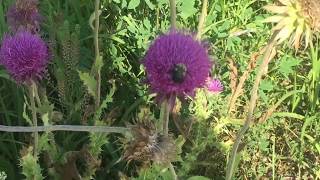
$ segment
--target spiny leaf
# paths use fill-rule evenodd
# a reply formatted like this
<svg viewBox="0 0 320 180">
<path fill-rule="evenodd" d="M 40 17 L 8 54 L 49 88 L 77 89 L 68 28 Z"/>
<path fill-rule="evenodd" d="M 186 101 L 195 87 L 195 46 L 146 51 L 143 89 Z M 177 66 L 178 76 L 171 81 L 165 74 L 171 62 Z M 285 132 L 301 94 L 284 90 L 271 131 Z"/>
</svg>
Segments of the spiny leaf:
<svg viewBox="0 0 320 180">
<path fill-rule="evenodd" d="M 109 93 L 105 99 L 100 106 L 96 113 L 95 112 L 94 120 L 97 121 L 99 120 L 102 113 L 102 110 L 107 108 L 108 103 L 109 103 L 113 101 L 113 96 L 115 92 L 116 88 L 115 81 L 112 81 L 112 87 Z"/>
<path fill-rule="evenodd" d="M 272 82 L 267 80 L 263 80 L 261 83 L 260 87 L 258 88 L 261 90 L 269 91 L 273 90 L 273 86 Z"/>
<path fill-rule="evenodd" d="M 301 61 L 295 58 L 291 57 L 287 58 L 286 58 L 280 61 L 279 69 L 280 73 L 284 75 L 287 79 L 288 77 L 288 75 L 294 72 L 293 69 L 295 66 L 299 65 Z"/>
<path fill-rule="evenodd" d="M 189 17 L 194 15 L 197 11 L 198 10 L 194 7 L 195 5 L 195 0 L 184 0 L 181 2 L 181 6 L 178 6 L 178 11 L 180 12 L 180 16 L 185 20 Z"/>
<path fill-rule="evenodd" d="M 29 125 L 33 125 L 33 124 L 30 118 L 27 114 L 26 109 L 27 104 L 25 103 L 24 104 L 22 117 L 23 115 L 23 117 L 27 122 Z M 26 97 L 25 98 L 26 100 Z"/>
<path fill-rule="evenodd" d="M 38 163 L 38 157 L 34 157 L 32 154 L 32 148 L 28 148 L 26 154 L 24 154 L 20 160 L 20 165 L 22 168 L 22 174 L 25 175 L 26 179 L 27 180 L 33 180 L 35 179 L 40 180 L 44 179 L 44 178 L 41 173 L 41 168 L 39 164 Z"/>
<path fill-rule="evenodd" d="M 89 93 L 91 95 L 95 98 L 96 98 L 96 89 L 97 83 L 95 79 L 93 78 L 95 77 L 90 76 L 90 74 L 89 73 L 85 73 L 80 71 L 78 71 L 80 79 L 82 80 L 85 86 L 86 86 Z"/>
</svg>

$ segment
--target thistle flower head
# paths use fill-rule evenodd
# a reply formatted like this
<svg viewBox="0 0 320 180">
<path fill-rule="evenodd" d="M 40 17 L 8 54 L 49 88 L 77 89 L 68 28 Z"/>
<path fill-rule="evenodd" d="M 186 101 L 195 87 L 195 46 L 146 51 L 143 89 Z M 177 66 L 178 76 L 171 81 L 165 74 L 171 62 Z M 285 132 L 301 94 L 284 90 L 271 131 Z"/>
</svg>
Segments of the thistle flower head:
<svg viewBox="0 0 320 180">
<path fill-rule="evenodd" d="M 2 43 L 0 51 L 0 62 L 7 70 L 12 77 L 19 83 L 27 82 L 30 80 L 34 80 L 41 79 L 47 65 L 49 57 L 48 54 L 48 49 L 46 43 L 37 35 L 32 34 L 27 31 L 22 31 L 12 36 L 5 36 Z"/>
<path fill-rule="evenodd" d="M 209 77 L 207 80 L 207 82 L 206 86 L 207 90 L 213 93 L 219 93 L 223 91 L 223 86 L 220 80 L 218 79 L 213 79 Z"/>
<path fill-rule="evenodd" d="M 305 47 L 307 47 L 309 43 L 312 39 L 312 34 L 316 31 L 320 31 L 320 0 L 279 0 L 281 5 L 268 5 L 264 8 L 270 12 L 277 14 L 270 17 L 264 21 L 267 22 L 277 23 L 277 25 L 271 30 L 276 31 L 280 31 L 276 37 L 276 41 L 277 40 L 279 44 L 286 40 L 286 39 L 290 38 L 290 44 L 297 50 L 300 46 L 300 42 L 304 36 L 305 42 Z"/>
<path fill-rule="evenodd" d="M 197 41 L 190 35 L 175 31 L 169 33 L 158 37 L 152 44 L 146 54 L 143 63 L 146 69 L 147 80 L 150 85 L 153 92 L 157 93 L 159 98 L 167 98 L 173 96 L 179 96 L 192 95 L 195 89 L 203 86 L 210 69 L 210 60 L 205 47 L 201 43 Z"/>
<path fill-rule="evenodd" d="M 41 17 L 38 11 L 37 4 L 38 6 L 38 0 L 16 0 L 15 4 L 14 4 L 8 9 L 7 16 L 7 21 L 9 25 L 11 30 L 14 32 L 16 32 L 21 29 L 26 29 L 34 33 L 38 31 L 40 22 L 41 21 Z"/>
<path fill-rule="evenodd" d="M 147 162 L 152 161 L 159 164 L 165 164 L 176 160 L 177 156 L 177 148 L 171 135 L 165 136 L 159 133 L 151 122 L 146 121 L 142 122 L 138 122 L 137 124 L 131 126 L 132 133 L 134 138 L 134 140 L 129 143 L 125 148 L 124 159 L 128 161 L 134 160 L 143 162 Z"/>
</svg>

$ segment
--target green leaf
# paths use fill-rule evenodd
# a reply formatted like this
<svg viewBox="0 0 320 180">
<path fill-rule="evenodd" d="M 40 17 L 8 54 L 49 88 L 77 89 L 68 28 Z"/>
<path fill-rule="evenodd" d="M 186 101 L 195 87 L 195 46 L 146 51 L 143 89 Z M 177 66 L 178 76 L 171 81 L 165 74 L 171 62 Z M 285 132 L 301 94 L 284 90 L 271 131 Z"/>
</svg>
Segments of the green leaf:
<svg viewBox="0 0 320 180">
<path fill-rule="evenodd" d="M 122 0 L 121 8 L 123 9 L 127 7 L 127 5 L 128 5 L 126 0 Z"/>
<path fill-rule="evenodd" d="M 116 88 L 115 82 L 113 79 L 112 83 L 112 87 L 110 91 L 103 102 L 101 104 L 99 108 L 95 114 L 94 116 L 94 120 L 97 121 L 99 120 L 103 110 L 107 108 L 108 103 L 111 103 L 113 100 L 113 96 L 115 92 Z"/>
<path fill-rule="evenodd" d="M 23 115 L 22 113 L 23 118 L 27 121 L 28 124 L 32 126 L 33 124 L 30 118 L 27 113 L 26 108 L 27 104 L 25 103 L 24 102 L 23 111 Z M 26 100 L 26 97 L 25 98 Z"/>
<path fill-rule="evenodd" d="M 150 0 L 145 0 L 146 3 L 151 10 L 154 10 L 155 6 L 155 5 L 150 2 Z"/>
<path fill-rule="evenodd" d="M 32 154 L 32 148 L 28 148 L 27 151 L 27 153 L 21 157 L 20 161 L 20 165 L 22 168 L 22 173 L 25 177 L 26 180 L 31 180 L 35 179 L 40 180 L 44 179 L 44 178 L 41 173 L 41 171 L 42 171 L 40 166 L 38 163 L 38 157 L 34 157 Z"/>
<path fill-rule="evenodd" d="M 44 113 L 46 114 L 43 114 L 41 118 L 45 126 L 51 125 L 49 123 L 49 113 Z"/>
<path fill-rule="evenodd" d="M 86 86 L 89 93 L 91 95 L 95 98 L 96 98 L 96 89 L 97 83 L 95 79 L 93 78 L 95 77 L 90 76 L 90 74 L 89 73 L 85 73 L 80 71 L 78 71 L 80 79 L 82 80 L 85 86 Z"/>
<path fill-rule="evenodd" d="M 157 0 L 158 6 L 160 7 L 164 4 L 168 4 L 169 1 L 167 0 Z"/>
<path fill-rule="evenodd" d="M 132 0 L 129 2 L 128 9 L 134 9 L 139 6 L 140 2 L 140 0 Z"/>
<path fill-rule="evenodd" d="M 287 76 L 295 71 L 293 69 L 294 67 L 299 65 L 301 61 L 293 57 L 287 57 L 289 58 L 282 59 L 280 62 L 279 69 L 280 73 L 286 77 L 287 78 L 289 77 Z"/>
<path fill-rule="evenodd" d="M 195 0 L 184 0 L 182 1 L 180 6 L 178 6 L 178 12 L 180 12 L 180 14 L 179 15 L 185 20 L 189 17 L 194 15 L 197 11 L 197 10 L 194 6 L 195 4 Z"/>
<path fill-rule="evenodd" d="M 271 81 L 265 80 L 264 79 L 261 83 L 260 87 L 258 88 L 261 90 L 265 91 L 269 91 L 273 90 L 274 86 Z"/>
<path fill-rule="evenodd" d="M 187 179 L 188 180 L 211 180 L 209 178 L 202 176 L 194 176 Z"/>
<path fill-rule="evenodd" d="M 4 78 L 5 79 L 10 80 L 10 77 L 8 73 L 4 70 L 0 70 L 0 78 Z"/>
</svg>

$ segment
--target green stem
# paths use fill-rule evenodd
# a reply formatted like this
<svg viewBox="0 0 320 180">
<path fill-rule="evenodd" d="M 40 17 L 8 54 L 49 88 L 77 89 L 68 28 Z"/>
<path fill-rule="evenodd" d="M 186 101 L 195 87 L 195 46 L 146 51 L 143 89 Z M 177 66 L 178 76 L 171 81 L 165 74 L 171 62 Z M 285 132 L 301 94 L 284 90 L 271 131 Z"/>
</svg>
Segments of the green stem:
<svg viewBox="0 0 320 180">
<path fill-rule="evenodd" d="M 169 169 L 172 175 L 173 179 L 174 180 L 178 180 L 178 178 L 174 168 L 172 164 L 170 163 L 169 165 Z"/>
<path fill-rule="evenodd" d="M 33 127 L 37 128 L 37 117 L 36 113 L 35 98 L 36 85 L 32 80 L 31 83 L 28 87 L 29 94 L 30 106 L 31 104 L 32 117 Z M 33 148 L 34 156 L 36 157 L 38 153 L 38 132 L 36 131 L 34 131 L 34 150 Z"/>
<path fill-rule="evenodd" d="M 169 105 L 168 100 L 165 100 L 162 102 L 160 116 L 160 120 L 161 120 L 163 124 L 162 129 L 163 127 L 162 131 L 163 129 L 163 133 L 166 137 L 168 134 L 168 127 L 169 121 L 170 109 Z"/>
<path fill-rule="evenodd" d="M 200 40 L 201 38 L 203 28 L 207 14 L 207 10 L 208 0 L 203 0 L 202 5 L 202 9 L 201 14 L 199 18 L 198 30 L 196 37 L 197 40 Z"/>
<path fill-rule="evenodd" d="M 100 0 L 95 0 L 95 21 L 94 36 L 95 54 L 95 65 L 96 65 L 99 58 L 100 58 L 99 41 L 99 14 L 100 4 Z M 97 85 L 96 90 L 96 94 L 95 109 L 98 109 L 100 105 L 101 93 L 101 72 L 100 68 L 95 70 L 97 71 L 95 72 L 96 76 Z"/>
<path fill-rule="evenodd" d="M 160 119 L 162 121 L 163 125 L 162 129 L 163 131 L 164 136 L 168 136 L 168 132 L 169 130 L 168 126 L 169 122 L 170 108 L 171 108 L 169 103 L 169 99 L 168 101 L 167 99 L 163 101 L 161 106 Z M 175 179 L 173 180 L 177 180 L 178 179 L 174 168 L 172 164 L 170 162 L 168 166 L 168 167 L 171 173 L 173 178 Z"/>
<path fill-rule="evenodd" d="M 274 47 L 275 43 L 275 37 L 277 36 L 278 32 L 279 31 L 276 31 L 271 38 L 268 43 L 266 49 L 264 53 L 263 60 L 261 64 L 257 73 L 256 77 L 251 93 L 251 95 L 247 117 L 244 125 L 238 134 L 232 149 L 230 158 L 228 162 L 226 174 L 226 180 L 231 180 L 233 175 L 234 171 L 235 160 L 238 153 L 238 149 L 242 139 L 244 135 L 249 128 L 252 121 L 253 117 L 254 110 L 256 106 L 256 102 L 258 98 L 258 91 L 260 83 L 261 80 L 263 75 L 267 73 L 267 68 L 271 58 L 270 56 Z"/>
<path fill-rule="evenodd" d="M 175 0 L 170 0 L 170 10 L 171 24 L 171 29 L 176 29 L 176 4 Z"/>
</svg>

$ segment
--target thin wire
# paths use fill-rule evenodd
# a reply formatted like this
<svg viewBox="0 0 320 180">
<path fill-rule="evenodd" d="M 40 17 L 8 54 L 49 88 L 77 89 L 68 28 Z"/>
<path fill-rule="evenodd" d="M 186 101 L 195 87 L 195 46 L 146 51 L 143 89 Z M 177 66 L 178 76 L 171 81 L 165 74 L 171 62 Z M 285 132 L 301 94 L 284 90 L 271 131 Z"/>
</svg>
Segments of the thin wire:
<svg viewBox="0 0 320 180">
<path fill-rule="evenodd" d="M 17 126 L 10 126 L 0 125 L 0 131 L 5 132 L 44 132 L 61 131 L 65 131 L 84 132 L 92 132 L 111 133 L 116 133 L 125 134 L 130 131 L 130 128 L 122 127 L 118 127 L 98 126 L 92 126 L 72 125 L 59 125 L 39 126 L 35 127 Z"/>
</svg>

